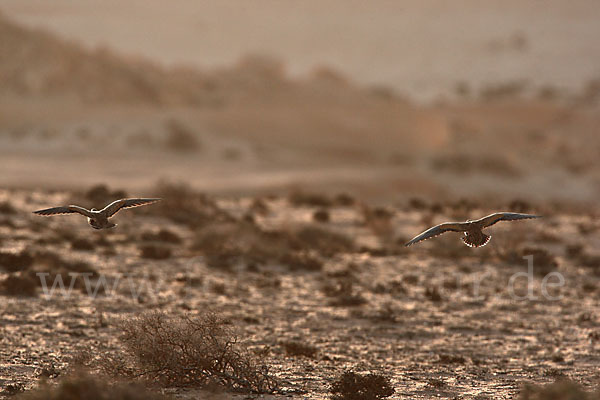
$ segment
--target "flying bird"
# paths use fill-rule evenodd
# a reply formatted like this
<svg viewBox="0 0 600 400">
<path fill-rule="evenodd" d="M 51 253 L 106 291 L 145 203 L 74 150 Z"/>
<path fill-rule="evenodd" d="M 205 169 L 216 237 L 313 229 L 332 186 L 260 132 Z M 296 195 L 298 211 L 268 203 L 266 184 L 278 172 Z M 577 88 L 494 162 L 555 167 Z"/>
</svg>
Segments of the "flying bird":
<svg viewBox="0 0 600 400">
<path fill-rule="evenodd" d="M 132 198 L 116 200 L 100 210 L 93 208 L 90 210 L 79 206 L 73 205 L 51 208 L 35 211 L 33 213 L 38 215 L 47 216 L 66 214 L 72 214 L 77 213 L 85 216 L 88 218 L 88 222 L 94 229 L 104 229 L 116 227 L 117 224 L 110 222 L 109 219 L 122 209 L 137 207 L 154 203 L 161 200 L 160 198 Z"/>
<path fill-rule="evenodd" d="M 482 230 L 500 221 L 511 221 L 525 219 L 541 218 L 541 216 L 528 214 L 505 212 L 497 212 L 476 220 L 468 220 L 465 222 L 448 222 L 437 225 L 426 230 L 405 244 L 406 247 L 416 243 L 439 235 L 448 231 L 459 232 L 463 232 L 464 236 L 461 238 L 466 245 L 472 247 L 480 247 L 486 245 L 492 237 L 483 233 Z"/>
</svg>

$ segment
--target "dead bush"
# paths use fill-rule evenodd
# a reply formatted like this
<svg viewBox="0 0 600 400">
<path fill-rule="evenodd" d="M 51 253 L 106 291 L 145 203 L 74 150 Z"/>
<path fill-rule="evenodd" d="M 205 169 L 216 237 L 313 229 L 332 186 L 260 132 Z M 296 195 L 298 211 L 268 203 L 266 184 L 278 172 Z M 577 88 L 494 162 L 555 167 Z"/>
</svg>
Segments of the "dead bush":
<svg viewBox="0 0 600 400">
<path fill-rule="evenodd" d="M 328 210 L 322 209 L 318 209 L 320 210 L 316 210 L 313 214 L 313 220 L 317 222 L 325 223 L 330 221 L 330 214 Z"/>
<path fill-rule="evenodd" d="M 432 286 L 430 287 L 426 287 L 425 292 L 425 296 L 430 300 L 433 302 L 438 302 L 442 301 L 442 297 L 439 291 L 439 290 L 436 286 Z"/>
<path fill-rule="evenodd" d="M 510 81 L 505 83 L 493 84 L 483 87 L 480 91 L 479 95 L 482 100 L 487 101 L 494 101 L 518 98 L 522 95 L 527 86 L 527 81 Z"/>
<path fill-rule="evenodd" d="M 285 351 L 288 356 L 301 356 L 309 358 L 314 358 L 318 352 L 317 348 L 311 345 L 304 343 L 296 341 L 286 341 L 281 343 L 281 344 Z"/>
<path fill-rule="evenodd" d="M 350 195 L 346 193 L 341 193 L 337 195 L 336 195 L 334 199 L 334 201 L 335 205 L 343 207 L 348 207 L 353 206 L 356 202 L 356 200 Z"/>
<path fill-rule="evenodd" d="M 318 258 L 306 252 L 297 252 L 295 253 L 289 253 L 285 254 L 280 258 L 280 262 L 286 265 L 290 270 L 295 271 L 303 270 L 306 271 L 321 271 L 323 267 L 323 262 Z"/>
<path fill-rule="evenodd" d="M 22 271 L 28 269 L 32 264 L 34 260 L 33 256 L 29 250 L 25 249 L 17 253 L 7 252 L 0 252 L 0 266 L 4 269 L 9 272 L 13 272 Z"/>
<path fill-rule="evenodd" d="M 363 295 L 354 289 L 354 284 L 352 279 L 341 279 L 334 283 L 325 283 L 322 288 L 323 293 L 327 296 L 332 298 L 328 301 L 328 305 L 336 307 L 352 307 L 364 305 L 368 302 Z"/>
<path fill-rule="evenodd" d="M 523 247 L 516 250 L 510 250 L 500 255 L 503 261 L 513 264 L 519 264 L 528 263 L 527 257 L 532 256 L 533 269 L 536 274 L 544 276 L 551 272 L 555 271 L 558 267 L 558 263 L 555 256 L 554 256 L 544 248 L 530 247 Z"/>
<path fill-rule="evenodd" d="M 0 283 L 0 293 L 11 296 L 22 296 L 33 297 L 37 295 L 37 289 L 39 282 L 31 274 L 22 272 L 15 274 L 11 274 Z"/>
<path fill-rule="evenodd" d="M 524 213 L 528 213 L 532 210 L 532 206 L 528 201 L 520 199 L 514 199 L 508 203 L 508 209 L 512 211 L 513 212 Z"/>
<path fill-rule="evenodd" d="M 269 214 L 270 210 L 269 206 L 268 205 L 264 199 L 258 198 L 254 198 L 256 199 L 253 199 L 252 203 L 249 208 L 249 212 L 260 215 L 264 216 Z"/>
<path fill-rule="evenodd" d="M 327 196 L 323 194 L 313 193 L 309 193 L 301 191 L 292 191 L 288 196 L 288 201 L 294 206 L 298 207 L 302 206 L 321 207 L 327 208 L 333 206 L 333 201 Z"/>
<path fill-rule="evenodd" d="M 23 393 L 15 397 L 15 399 L 22 400 L 79 400 L 83 399 L 90 400 L 158 400 L 171 398 L 161 394 L 151 392 L 139 384 L 127 383 L 108 384 L 103 377 L 97 377 L 87 374 L 81 373 L 62 379 L 56 387 L 45 382 L 39 387 L 31 391 Z"/>
<path fill-rule="evenodd" d="M 83 273 L 91 273 L 94 275 L 98 275 L 97 271 L 88 263 L 83 261 L 68 261 L 64 259 L 56 253 L 49 251 L 39 251 L 34 256 L 34 269 L 41 272 L 62 273 L 74 272 Z"/>
<path fill-rule="evenodd" d="M 144 244 L 139 246 L 140 254 L 141 257 L 147 259 L 161 260 L 170 258 L 172 254 L 171 248 L 165 246 L 153 244 Z"/>
<path fill-rule="evenodd" d="M 91 251 L 95 249 L 95 245 L 94 242 L 90 241 L 89 239 L 83 238 L 74 238 L 71 242 L 71 248 L 74 250 L 78 250 Z"/>
<path fill-rule="evenodd" d="M 17 211 L 13 205 L 8 201 L 3 201 L 1 202 L 0 203 L 0 214 L 8 214 L 12 215 L 17 213 Z"/>
<path fill-rule="evenodd" d="M 127 193 L 123 190 L 112 190 L 105 184 L 98 184 L 93 186 L 85 192 L 84 196 L 87 200 L 91 201 L 96 208 L 101 207 L 115 200 L 127 197 Z"/>
<path fill-rule="evenodd" d="M 484 157 L 465 154 L 447 154 L 435 157 L 432 161 L 432 166 L 435 170 L 448 172 L 461 175 L 475 173 L 486 173 L 499 176 L 514 177 L 521 175 L 521 171 L 509 160 L 501 156 L 489 155 Z"/>
<path fill-rule="evenodd" d="M 118 360 L 113 359 L 104 364 L 115 372 L 141 376 L 168 386 L 204 386 L 218 384 L 231 390 L 256 393 L 264 393 L 273 392 L 278 386 L 265 365 L 259 365 L 237 342 L 237 338 L 232 329 L 224 320 L 211 313 L 195 317 L 189 316 L 171 317 L 163 312 L 150 312 L 122 321 L 123 334 L 120 339 L 124 347 L 126 358 Z"/>
<path fill-rule="evenodd" d="M 280 263 L 288 266 L 292 269 L 313 270 L 320 270 L 322 266 L 319 256 L 331 256 L 337 253 L 353 249 L 353 242 L 346 236 L 314 226 L 307 226 L 294 230 L 263 230 L 251 223 L 242 221 L 237 222 L 213 224 L 199 231 L 192 246 L 192 251 L 198 251 L 206 257 L 209 265 L 221 267 L 231 266 L 238 262 L 243 262 L 247 265 L 254 264 Z"/>
<path fill-rule="evenodd" d="M 166 228 L 162 228 L 157 232 L 145 232 L 141 234 L 141 239 L 145 241 L 153 241 L 166 243 L 179 244 L 183 241 L 180 236 L 174 232 Z"/>
<path fill-rule="evenodd" d="M 336 400 L 374 400 L 383 399 L 391 396 L 395 391 L 391 385 L 389 378 L 376 374 L 361 375 L 351 371 L 346 371 L 330 386 L 331 399 Z"/>
<path fill-rule="evenodd" d="M 171 150 L 181 152 L 191 152 L 199 150 L 201 146 L 200 142 L 195 133 L 190 128 L 179 121 L 174 119 L 171 119 L 166 122 L 166 131 L 165 146 Z"/>
<path fill-rule="evenodd" d="M 560 380 L 548 385 L 539 386 L 535 385 L 526 385 L 521 392 L 518 398 L 520 400 L 596 400 L 600 399 L 600 391 L 590 392 L 586 392 L 580 385 L 568 380 Z"/>
<path fill-rule="evenodd" d="M 48 273 L 45 277 L 46 282 L 51 286 L 59 276 L 68 284 L 71 279 L 69 273 L 89 274 L 90 278 L 99 277 L 98 273 L 89 263 L 82 261 L 69 261 L 65 260 L 56 253 L 49 251 L 39 251 L 34 256 L 34 264 L 29 273 L 36 281 L 39 286 L 42 286 L 42 280 L 35 274 L 40 273 Z M 81 290 L 85 290 L 84 279 L 76 279 L 74 283 L 74 287 Z"/>
<path fill-rule="evenodd" d="M 156 197 L 164 199 L 152 207 L 148 207 L 139 211 L 152 215 L 162 216 L 174 222 L 186 225 L 193 228 L 201 227 L 213 222 L 232 221 L 235 219 L 220 208 L 214 201 L 204 194 L 196 191 L 183 184 L 179 184 L 160 182 L 157 186 L 155 190 Z"/>
<path fill-rule="evenodd" d="M 354 243 L 351 238 L 343 234 L 322 228 L 317 226 L 307 225 L 291 233 L 290 241 L 297 241 L 300 246 L 306 250 L 314 250 L 327 257 L 332 256 L 338 253 L 354 252 Z"/>
</svg>

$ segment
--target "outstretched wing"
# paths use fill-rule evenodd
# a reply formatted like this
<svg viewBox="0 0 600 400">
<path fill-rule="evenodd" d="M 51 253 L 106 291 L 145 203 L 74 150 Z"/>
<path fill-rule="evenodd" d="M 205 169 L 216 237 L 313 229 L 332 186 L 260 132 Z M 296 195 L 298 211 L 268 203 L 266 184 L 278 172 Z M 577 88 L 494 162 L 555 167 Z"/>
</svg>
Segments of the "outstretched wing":
<svg viewBox="0 0 600 400">
<path fill-rule="evenodd" d="M 500 221 L 511 221 L 515 220 L 528 219 L 541 218 L 542 216 L 535 215 L 531 214 L 527 214 L 506 212 L 499 212 L 487 216 L 480 219 L 474 222 L 482 222 L 484 228 L 492 225 Z"/>
<path fill-rule="evenodd" d="M 130 199 L 123 199 L 117 200 L 111 203 L 101 210 L 101 212 L 106 213 L 106 217 L 110 217 L 117 213 L 120 210 L 124 208 L 130 208 L 137 207 L 157 202 L 161 200 L 160 198 L 132 198 Z"/>
<path fill-rule="evenodd" d="M 34 211 L 33 213 L 38 215 L 47 216 L 78 213 L 87 217 L 93 217 L 93 215 L 85 208 L 73 205 L 57 207 Z"/>
<path fill-rule="evenodd" d="M 437 236 L 449 231 L 462 232 L 464 231 L 464 224 L 462 223 L 448 222 L 450 223 L 443 223 L 430 228 L 418 235 L 414 238 L 405 244 L 407 247 L 418 242 Z"/>
</svg>

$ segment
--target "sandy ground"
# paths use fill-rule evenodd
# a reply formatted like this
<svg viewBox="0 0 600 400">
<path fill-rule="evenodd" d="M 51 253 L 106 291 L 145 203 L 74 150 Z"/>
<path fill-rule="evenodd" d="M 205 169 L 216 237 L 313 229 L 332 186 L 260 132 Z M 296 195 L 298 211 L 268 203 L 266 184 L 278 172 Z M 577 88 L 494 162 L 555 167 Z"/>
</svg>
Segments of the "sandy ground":
<svg viewBox="0 0 600 400">
<path fill-rule="evenodd" d="M 173 222 L 150 209 L 119 213 L 115 231 L 92 232 L 81 217 L 43 218 L 28 214 L 29 210 L 73 200 L 73 194 L 16 191 L 1 193 L 15 208 L 13 213 L 3 215 L 1 253 L 54 252 L 67 261 L 83 261 L 110 281 L 119 275 L 123 281 L 103 295 L 91 297 L 81 285 L 67 300 L 57 293 L 47 299 L 40 287 L 35 298 L 3 295 L 0 383 L 32 385 L 43 370 L 60 374 L 81 348 L 102 352 L 118 352 L 118 319 L 149 310 L 163 310 L 174 316 L 212 308 L 231 321 L 247 348 L 260 353 L 291 398 L 324 399 L 332 380 L 345 369 L 377 371 L 390 377 L 397 393 L 391 398 L 429 398 L 438 397 L 492 399 L 512 399 L 525 383 L 545 383 L 566 376 L 589 387 L 597 382 L 598 348 L 598 242 L 597 215 L 545 210 L 548 216 L 541 220 L 497 224 L 490 231 L 494 237 L 488 246 L 474 250 L 466 247 L 452 234 L 406 249 L 400 244 L 432 222 L 484 214 L 489 210 L 449 205 L 436 212 L 405 207 L 385 207 L 386 212 L 366 212 L 364 204 L 327 206 L 330 222 L 313 222 L 313 213 L 322 207 L 299 205 L 281 197 L 261 198 L 259 210 L 251 198 L 221 199 L 218 207 L 238 219 L 250 212 L 259 228 L 286 231 L 309 225 L 351 237 L 355 248 L 317 257 L 324 262 L 322 269 L 312 271 L 278 262 L 251 264 L 243 257 L 229 266 L 208 266 L 206 257 L 192 245 L 198 232 L 220 225 L 216 220 L 193 228 Z M 289 356 L 281 343 L 294 340 L 317 348 L 315 357 Z M 169 248 L 173 252 L 164 260 L 141 258 L 140 246 L 150 244 Z M 159 226 L 182 240 L 174 245 L 139 238 L 156 231 Z M 535 254 L 529 285 L 522 275 L 528 272 L 527 261 L 520 256 Z M 86 250 L 74 250 L 78 239 L 101 243 Z M 558 285 L 558 278 L 545 278 L 551 271 L 565 278 L 563 286 L 542 285 L 543 279 Z M 37 260 L 29 270 L 57 272 Z M 178 389 L 175 394 L 187 399 L 194 391 Z M 131 294 L 131 285 L 141 292 L 139 299 Z M 244 236 L 233 236 L 233 242 L 244 242 Z M 4 272 L 1 276 L 20 274 Z"/>
</svg>

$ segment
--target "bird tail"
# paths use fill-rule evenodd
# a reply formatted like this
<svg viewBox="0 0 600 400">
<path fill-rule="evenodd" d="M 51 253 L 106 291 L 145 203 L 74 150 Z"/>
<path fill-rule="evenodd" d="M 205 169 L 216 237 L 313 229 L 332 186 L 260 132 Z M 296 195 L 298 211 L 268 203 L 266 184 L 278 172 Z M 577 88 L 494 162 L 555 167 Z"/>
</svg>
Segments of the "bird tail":
<svg viewBox="0 0 600 400">
<path fill-rule="evenodd" d="M 461 238 L 466 245 L 470 247 L 475 247 L 475 248 L 484 246 L 490 241 L 491 237 L 491 235 L 482 234 L 481 238 L 475 238 L 473 237 L 468 235 Z"/>
</svg>

